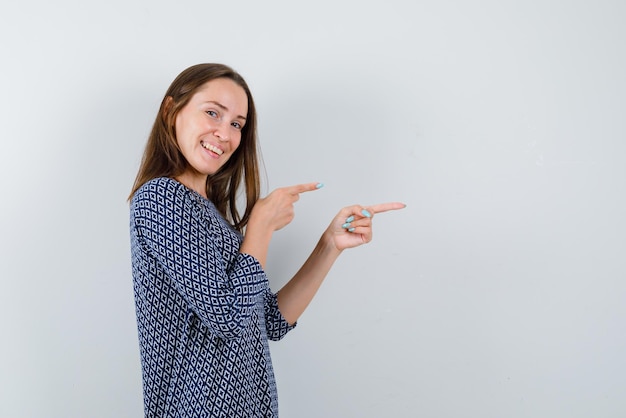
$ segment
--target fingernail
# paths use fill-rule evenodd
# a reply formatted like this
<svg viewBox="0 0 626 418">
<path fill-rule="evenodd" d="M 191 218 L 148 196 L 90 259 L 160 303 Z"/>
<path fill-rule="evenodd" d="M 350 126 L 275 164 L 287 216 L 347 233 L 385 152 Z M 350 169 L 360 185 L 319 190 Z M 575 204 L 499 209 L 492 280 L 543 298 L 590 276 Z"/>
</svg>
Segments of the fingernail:
<svg viewBox="0 0 626 418">
<path fill-rule="evenodd" d="M 347 222 L 343 224 L 342 227 L 342 228 L 346 229 L 350 227 L 350 222 Z"/>
<path fill-rule="evenodd" d="M 318 183 L 315 187 L 317 188 L 315 189 L 319 189 L 325 186 L 324 185 L 323 183 L 322 183 Z"/>
<path fill-rule="evenodd" d="M 346 219 L 346 223 L 350 223 L 354 221 L 354 216 L 350 216 Z"/>
<path fill-rule="evenodd" d="M 349 227 L 348 232 L 354 232 L 355 230 L 355 228 L 353 227 L 351 228 L 350 229 Z"/>
<path fill-rule="evenodd" d="M 364 216 L 370 218 L 372 216 L 369 211 L 368 211 L 364 209 L 361 212 Z"/>
</svg>

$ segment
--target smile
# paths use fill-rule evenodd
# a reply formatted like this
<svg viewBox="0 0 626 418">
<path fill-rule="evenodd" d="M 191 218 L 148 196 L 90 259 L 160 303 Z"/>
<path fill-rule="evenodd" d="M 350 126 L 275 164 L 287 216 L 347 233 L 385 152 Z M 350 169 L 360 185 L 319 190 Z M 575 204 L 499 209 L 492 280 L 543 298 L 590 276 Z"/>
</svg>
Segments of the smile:
<svg viewBox="0 0 626 418">
<path fill-rule="evenodd" d="M 224 151 L 212 145 L 207 143 L 201 142 L 201 146 L 206 149 L 215 153 L 218 155 L 222 155 Z"/>
</svg>

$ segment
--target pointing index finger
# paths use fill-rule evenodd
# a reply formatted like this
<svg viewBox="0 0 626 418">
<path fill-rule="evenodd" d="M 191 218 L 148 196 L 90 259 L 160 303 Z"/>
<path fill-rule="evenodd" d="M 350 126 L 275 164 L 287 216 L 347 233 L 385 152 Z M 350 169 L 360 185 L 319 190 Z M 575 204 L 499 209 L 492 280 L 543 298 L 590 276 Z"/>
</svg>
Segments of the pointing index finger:
<svg viewBox="0 0 626 418">
<path fill-rule="evenodd" d="M 378 204 L 370 206 L 369 207 L 373 213 L 380 213 L 389 211 L 393 210 L 397 210 L 405 208 L 407 206 L 403 203 L 399 202 L 390 202 L 386 203 Z"/>
<path fill-rule="evenodd" d="M 324 184 L 317 182 L 313 182 L 315 183 L 308 183 L 295 185 L 287 187 L 288 192 L 291 194 L 298 194 L 317 190 L 324 186 L 322 185 Z"/>
</svg>

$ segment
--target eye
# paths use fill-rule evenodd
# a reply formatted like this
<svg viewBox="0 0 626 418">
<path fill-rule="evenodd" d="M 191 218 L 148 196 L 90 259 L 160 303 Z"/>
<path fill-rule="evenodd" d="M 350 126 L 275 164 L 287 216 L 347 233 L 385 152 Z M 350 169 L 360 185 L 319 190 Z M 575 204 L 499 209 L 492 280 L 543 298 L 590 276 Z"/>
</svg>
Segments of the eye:
<svg viewBox="0 0 626 418">
<path fill-rule="evenodd" d="M 210 116 L 214 118 L 217 118 L 218 117 L 218 113 L 216 111 L 212 110 L 207 110 L 206 113 Z"/>
<path fill-rule="evenodd" d="M 237 129 L 240 130 L 244 127 L 243 126 L 240 122 L 235 121 L 231 123 L 232 126 Z"/>
</svg>

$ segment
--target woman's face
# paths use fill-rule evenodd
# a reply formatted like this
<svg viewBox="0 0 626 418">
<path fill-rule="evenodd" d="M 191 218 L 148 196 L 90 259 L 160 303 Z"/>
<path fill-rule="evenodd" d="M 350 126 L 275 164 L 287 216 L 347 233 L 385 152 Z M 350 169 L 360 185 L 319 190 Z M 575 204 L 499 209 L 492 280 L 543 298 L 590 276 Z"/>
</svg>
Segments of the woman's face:
<svg viewBox="0 0 626 418">
<path fill-rule="evenodd" d="M 182 176 L 193 183 L 204 184 L 207 176 L 216 173 L 228 160 L 239 146 L 241 139 L 241 132 L 246 120 L 248 108 L 247 96 L 243 88 L 230 79 L 224 78 L 218 78 L 205 83 L 192 97 L 188 103 L 181 109 L 176 118 L 175 125 L 176 136 L 180 148 L 190 167 Z"/>
</svg>

